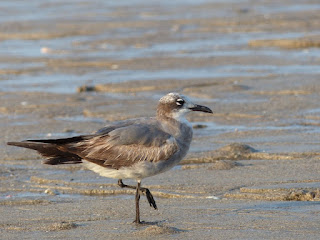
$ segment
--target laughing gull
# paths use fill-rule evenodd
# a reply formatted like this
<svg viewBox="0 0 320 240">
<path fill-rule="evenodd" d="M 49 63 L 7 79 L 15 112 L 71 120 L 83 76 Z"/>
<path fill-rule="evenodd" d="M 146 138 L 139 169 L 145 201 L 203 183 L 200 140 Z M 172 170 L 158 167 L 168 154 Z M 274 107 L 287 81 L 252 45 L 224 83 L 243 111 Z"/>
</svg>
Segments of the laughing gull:
<svg viewBox="0 0 320 240">
<path fill-rule="evenodd" d="M 192 103 L 189 98 L 178 93 L 169 93 L 160 99 L 158 104 L 156 117 L 132 119 L 122 121 L 114 122 L 99 130 L 95 134 L 77 136 L 69 138 L 57 139 L 35 140 L 28 140 L 20 142 L 9 142 L 6 144 L 36 150 L 46 159 L 44 163 L 52 165 L 63 164 L 73 164 L 82 163 L 89 169 L 105 177 L 118 179 L 118 185 L 122 188 L 130 188 L 136 190 L 135 198 L 136 210 L 136 217 L 134 222 L 141 223 L 140 219 L 139 202 L 141 192 L 145 194 L 150 205 L 157 209 L 156 203 L 149 189 L 141 187 L 141 180 L 148 177 L 161 173 L 170 169 L 179 163 L 185 156 L 189 148 L 193 134 L 192 127 L 185 117 L 188 112 L 197 111 L 212 113 L 210 108 Z M 137 181 L 137 186 L 132 186 L 124 184 L 122 179 L 133 179 Z"/>
</svg>

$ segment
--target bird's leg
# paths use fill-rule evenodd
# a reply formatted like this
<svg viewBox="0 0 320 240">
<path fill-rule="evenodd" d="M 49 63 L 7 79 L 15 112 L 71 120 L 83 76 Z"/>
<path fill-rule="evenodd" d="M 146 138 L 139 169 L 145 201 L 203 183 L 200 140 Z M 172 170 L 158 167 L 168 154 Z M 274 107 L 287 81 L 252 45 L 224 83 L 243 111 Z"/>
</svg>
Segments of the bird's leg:
<svg viewBox="0 0 320 240">
<path fill-rule="evenodd" d="M 141 224 L 140 217 L 139 203 L 140 197 L 140 187 L 141 183 L 139 180 L 137 184 L 135 199 L 136 209 L 136 218 L 134 222 L 137 224 Z"/>
<path fill-rule="evenodd" d="M 151 206 L 155 209 L 157 209 L 157 206 L 152 194 L 151 193 L 148 188 L 140 188 L 140 191 L 146 194 L 147 199 L 151 208 Z"/>
<path fill-rule="evenodd" d="M 146 188 L 140 187 L 140 191 L 146 194 L 147 199 L 150 205 L 151 206 L 155 208 L 153 209 L 157 209 L 157 206 L 152 194 L 151 193 L 148 188 Z M 124 184 L 121 179 L 118 180 L 118 185 L 122 188 L 127 188 L 136 189 L 137 187 L 129 185 Z"/>
<path fill-rule="evenodd" d="M 138 187 L 135 186 L 127 185 L 123 183 L 122 179 L 119 179 L 118 181 L 118 185 L 122 188 L 128 188 L 135 189 Z"/>
</svg>

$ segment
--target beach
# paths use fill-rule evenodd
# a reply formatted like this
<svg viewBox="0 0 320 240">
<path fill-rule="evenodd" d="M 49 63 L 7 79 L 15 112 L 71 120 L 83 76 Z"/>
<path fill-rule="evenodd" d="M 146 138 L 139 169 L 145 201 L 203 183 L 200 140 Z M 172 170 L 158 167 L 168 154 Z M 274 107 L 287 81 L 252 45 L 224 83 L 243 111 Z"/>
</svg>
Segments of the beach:
<svg viewBox="0 0 320 240">
<path fill-rule="evenodd" d="M 18 1 L 4 1 L 0 3 L 3 13 L 0 19 L 1 54 L 0 59 L 0 155 L 0 227 L 1 239 L 319 239 L 320 205 L 319 149 L 320 117 L 320 3 L 314 0 L 292 1 L 217 1 L 163 1 L 159 2 L 139 0 L 114 3 L 107 1 L 47 1 L 33 0 L 26 3 Z M 103 178 L 80 165 L 66 165 L 52 166 L 42 164 L 43 158 L 34 151 L 5 145 L 9 141 L 19 141 L 30 139 L 65 138 L 94 132 L 112 121 L 154 116 L 158 100 L 168 92 L 179 92 L 189 97 L 197 103 L 211 108 L 214 114 L 194 113 L 187 116 L 194 129 L 193 140 L 188 155 L 180 164 L 169 171 L 143 180 L 141 185 L 150 188 L 158 205 L 158 210 L 151 209 L 144 195 L 140 199 L 141 217 L 146 223 L 140 226 L 134 225 L 134 190 L 120 189 L 116 179 Z M 127 184 L 136 182 L 126 179 Z"/>
</svg>

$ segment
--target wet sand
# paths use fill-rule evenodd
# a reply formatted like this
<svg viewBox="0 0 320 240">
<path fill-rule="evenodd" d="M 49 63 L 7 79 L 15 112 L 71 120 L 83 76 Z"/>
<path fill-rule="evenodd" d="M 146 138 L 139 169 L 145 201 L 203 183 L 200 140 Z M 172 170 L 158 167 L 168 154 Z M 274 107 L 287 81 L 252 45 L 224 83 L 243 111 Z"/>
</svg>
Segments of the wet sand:
<svg viewBox="0 0 320 240">
<path fill-rule="evenodd" d="M 145 1 L 134 1 L 135 7 L 122 3 L 107 3 L 103 1 L 50 3 L 34 0 L 27 6 L 8 1 L 0 4 L 6 10 L 1 19 L 0 34 L 4 48 L 0 58 L 0 130 L 2 134 L 0 141 L 0 180 L 0 231 L 2 239 L 252 239 L 319 239 L 320 205 L 319 151 L 320 89 L 320 52 L 319 48 L 320 8 L 318 1 L 218 1 L 149 3 Z M 118 188 L 115 180 L 101 177 L 85 169 L 81 165 L 49 166 L 41 164 L 41 157 L 33 151 L 6 146 L 6 142 L 28 139 L 68 137 L 92 132 L 104 126 L 105 122 L 143 116 L 153 116 L 159 98 L 169 91 L 178 91 L 213 109 L 213 115 L 194 113 L 188 116 L 194 128 L 194 139 L 189 153 L 180 165 L 170 171 L 143 181 L 155 196 L 159 210 L 150 209 L 145 198 L 141 198 L 141 218 L 148 223 L 139 227 L 132 223 L 134 216 L 134 192 Z"/>
</svg>

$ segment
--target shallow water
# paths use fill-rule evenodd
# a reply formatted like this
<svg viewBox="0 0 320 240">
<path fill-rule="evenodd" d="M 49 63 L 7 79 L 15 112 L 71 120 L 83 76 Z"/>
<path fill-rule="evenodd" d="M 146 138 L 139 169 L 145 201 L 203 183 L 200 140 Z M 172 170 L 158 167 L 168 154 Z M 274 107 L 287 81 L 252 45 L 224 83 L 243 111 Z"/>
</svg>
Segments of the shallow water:
<svg viewBox="0 0 320 240">
<path fill-rule="evenodd" d="M 76 92 L 77 87 L 86 84 L 92 84 L 115 83 L 132 81 L 137 80 L 145 80 L 174 79 L 178 79 L 182 81 L 186 79 L 203 78 L 215 78 L 238 77 L 263 77 L 272 74 L 286 75 L 289 74 L 312 74 L 316 75 L 320 74 L 320 68 L 316 65 L 293 65 L 287 66 L 265 65 L 224 65 L 211 68 L 176 69 L 155 71 L 141 70 L 134 70 L 106 71 L 106 70 L 88 73 L 83 75 L 61 74 L 58 73 L 50 75 L 46 74 L 45 76 L 41 75 L 34 76 L 24 75 L 19 76 L 14 79 L 1 81 L 0 84 L 2 91 L 36 91 L 55 93 L 72 93 Z"/>
<path fill-rule="evenodd" d="M 288 4 L 274 4 L 270 3 L 250 6 L 248 1 L 166 1 L 156 4 L 141 0 L 134 1 L 135 9 L 127 8 L 127 2 L 116 3 L 101 1 L 80 2 L 75 1 L 44 3 L 39 0 L 34 0 L 24 4 L 19 1 L 1 1 L 0 6 L 4 10 L 0 20 L 8 26 L 14 26 L 2 42 L 0 68 L 5 71 L 15 69 L 21 70 L 19 74 L 2 74 L 3 78 L 0 82 L 0 90 L 5 91 L 36 91 L 58 93 L 74 93 L 79 86 L 86 84 L 95 84 L 121 82 L 141 80 L 206 78 L 241 77 L 259 77 L 269 74 L 281 75 L 286 74 L 319 74 L 319 65 L 290 63 L 282 66 L 262 63 L 250 64 L 246 63 L 232 64 L 219 63 L 206 67 L 193 66 L 170 67 L 166 69 L 154 69 L 150 71 L 147 67 L 133 70 L 122 68 L 121 64 L 117 68 L 112 70 L 101 67 L 89 67 L 70 70 L 66 68 L 46 66 L 49 59 L 69 59 L 73 61 L 85 60 L 96 61 L 116 61 L 160 57 L 158 56 L 175 57 L 208 58 L 208 62 L 217 57 L 254 57 L 258 55 L 262 58 L 269 57 L 276 58 L 278 62 L 292 60 L 299 61 L 306 58 L 320 58 L 320 53 L 318 49 L 303 50 L 299 49 L 292 49 L 288 51 L 273 49 L 251 49 L 247 47 L 248 41 L 256 39 L 264 39 L 295 38 L 319 33 L 319 31 L 310 32 L 302 29 L 298 31 L 277 32 L 255 31 L 243 31 L 236 29 L 229 32 L 202 30 L 196 19 L 226 19 L 248 14 L 278 14 L 284 12 L 314 11 L 320 8 L 319 4 L 304 2 Z M 98 28 L 92 31 L 88 28 L 95 23 L 100 24 L 110 21 L 121 25 L 117 28 L 109 26 L 104 31 Z M 175 19 L 195 20 L 195 24 L 175 22 Z M 25 21 L 17 33 L 14 25 L 21 21 Z M 213 4 L 218 4 L 219 8 L 215 9 Z M 133 38 L 132 44 L 126 39 Z M 6 58 L 10 58 L 10 63 L 6 62 Z M 227 7 L 234 3 L 234 8 Z M 193 11 L 185 11 L 193 7 Z"/>
</svg>

